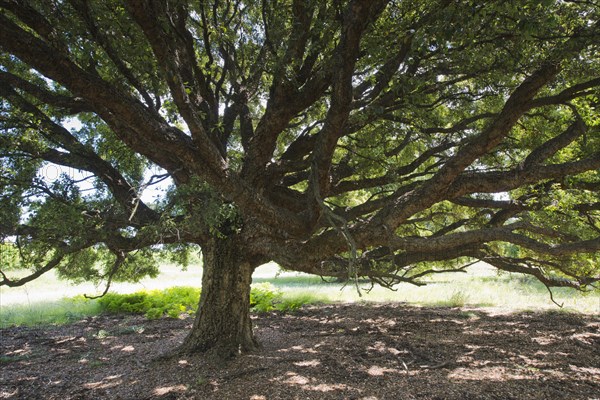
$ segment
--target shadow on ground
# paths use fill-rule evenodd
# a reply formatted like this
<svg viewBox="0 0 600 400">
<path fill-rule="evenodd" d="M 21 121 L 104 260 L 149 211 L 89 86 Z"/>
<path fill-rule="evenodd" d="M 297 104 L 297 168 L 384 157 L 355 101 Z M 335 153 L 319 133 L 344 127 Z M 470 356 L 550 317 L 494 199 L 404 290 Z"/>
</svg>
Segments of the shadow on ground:
<svg viewBox="0 0 600 400">
<path fill-rule="evenodd" d="M 597 316 L 585 316 L 554 312 L 544 313 L 496 314 L 479 310 L 410 307 L 402 305 L 342 305 L 310 307 L 288 315 L 276 313 L 259 315 L 254 320 L 257 335 L 264 347 L 260 353 L 242 356 L 224 365 L 216 365 L 200 356 L 183 358 L 159 359 L 160 355 L 174 349 L 182 340 L 191 324 L 191 319 L 149 321 L 140 316 L 122 315 L 90 318 L 68 326 L 37 328 L 9 328 L 1 331 L 0 360 L 2 368 L 0 398 L 90 399 L 457 399 L 592 399 L 600 397 L 600 322 Z"/>
</svg>

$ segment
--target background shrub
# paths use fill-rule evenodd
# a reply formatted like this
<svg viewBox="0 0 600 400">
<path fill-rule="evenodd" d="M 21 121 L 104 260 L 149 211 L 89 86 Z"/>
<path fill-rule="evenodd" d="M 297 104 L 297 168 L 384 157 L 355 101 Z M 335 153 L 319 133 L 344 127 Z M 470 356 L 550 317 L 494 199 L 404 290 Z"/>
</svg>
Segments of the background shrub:
<svg viewBox="0 0 600 400">
<path fill-rule="evenodd" d="M 178 318 L 181 314 L 186 313 L 190 314 L 196 311 L 200 294 L 200 289 L 189 287 L 174 287 L 163 290 L 142 291 L 130 294 L 125 294 L 109 293 L 99 299 L 99 303 L 103 311 L 115 313 L 122 312 L 145 314 L 148 319 L 155 319 L 166 315 L 172 318 Z"/>
<path fill-rule="evenodd" d="M 102 311 L 113 313 L 125 312 L 143 314 L 150 319 L 154 319 L 164 317 L 177 318 L 183 314 L 192 314 L 196 312 L 200 295 L 200 289 L 191 287 L 173 287 L 163 290 L 141 291 L 130 294 L 109 293 L 98 300 Z M 275 310 L 284 311 L 293 311 L 305 304 L 315 302 L 314 296 L 304 295 L 284 298 L 282 291 L 269 283 L 259 283 L 251 287 L 250 302 L 251 311 L 261 313 Z"/>
<path fill-rule="evenodd" d="M 250 297 L 250 306 L 252 311 L 261 313 L 271 311 L 275 309 L 275 304 L 281 300 L 282 296 L 282 292 L 270 283 L 266 282 L 258 284 L 252 286 Z"/>
</svg>

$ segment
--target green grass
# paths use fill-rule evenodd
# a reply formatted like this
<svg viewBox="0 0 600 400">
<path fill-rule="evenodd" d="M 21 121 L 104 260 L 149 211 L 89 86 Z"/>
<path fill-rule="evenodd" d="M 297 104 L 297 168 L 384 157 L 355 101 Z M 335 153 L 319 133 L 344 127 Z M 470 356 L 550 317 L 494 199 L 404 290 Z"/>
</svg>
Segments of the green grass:
<svg viewBox="0 0 600 400">
<path fill-rule="evenodd" d="M 2 307 L 14 304 L 32 304 L 40 302 L 58 301 L 66 297 L 72 297 L 85 294 L 92 296 L 103 292 L 104 286 L 98 287 L 90 283 L 73 285 L 58 279 L 54 271 L 50 271 L 37 279 L 23 286 L 14 288 L 0 287 L 0 306 Z M 119 282 L 111 284 L 111 292 L 120 293 L 131 293 L 142 290 L 164 289 L 175 286 L 200 286 L 201 278 L 201 268 L 197 266 L 190 266 L 188 270 L 182 271 L 180 267 L 170 264 L 164 264 L 160 274 L 157 278 L 146 278 L 137 283 Z M 9 276 L 15 278 L 27 275 L 26 271 L 11 271 Z"/>
<path fill-rule="evenodd" d="M 431 277 L 427 286 L 419 287 L 408 284 L 397 285 L 394 291 L 376 286 L 369 292 L 362 290 L 359 296 L 353 281 L 345 285 L 338 283 L 326 283 L 319 277 L 296 274 L 289 274 L 267 278 L 254 279 L 254 282 L 270 282 L 288 296 L 305 294 L 319 297 L 324 302 L 401 302 L 424 306 L 461 307 L 493 307 L 502 308 L 508 311 L 539 310 L 550 310 L 558 308 L 551 300 L 547 289 L 539 282 L 514 274 L 504 273 L 500 275 L 489 267 L 478 265 L 467 273 L 442 274 Z M 553 288 L 554 299 L 559 303 L 565 304 L 563 310 L 588 314 L 600 314 L 600 291 L 586 295 L 568 288 Z M 369 289 L 370 285 L 365 283 L 359 283 L 360 288 Z"/>
<path fill-rule="evenodd" d="M 600 292 L 586 295 L 564 288 L 553 290 L 555 300 L 559 303 L 564 303 L 564 309 L 559 309 L 552 303 L 545 287 L 535 281 L 517 275 L 505 274 L 499 275 L 493 270 L 484 266 L 478 266 L 466 274 L 442 274 L 431 278 L 428 286 L 418 287 L 408 284 L 397 285 L 394 291 L 375 286 L 369 293 L 363 289 L 359 295 L 353 282 L 345 285 L 333 282 L 327 283 L 319 277 L 280 271 L 276 265 L 268 264 L 256 270 L 253 281 L 254 288 L 268 283 L 281 294 L 271 308 L 262 311 L 277 309 L 292 311 L 303 304 L 341 302 L 401 302 L 424 306 L 457 307 L 497 307 L 508 311 L 557 310 L 590 314 L 600 314 Z M 96 315 L 102 311 L 101 304 L 95 300 L 82 300 L 81 294 L 95 294 L 102 290 L 91 285 L 72 286 L 58 280 L 51 274 L 46 274 L 40 279 L 27 284 L 24 288 L 0 288 L 0 328 L 15 325 L 37 325 L 66 323 L 91 315 Z M 145 280 L 136 284 L 118 284 L 113 288 L 116 293 L 130 293 L 144 291 L 162 290 L 174 286 L 190 286 L 201 282 L 201 268 L 191 266 L 186 272 L 173 265 L 165 265 L 160 276 L 153 280 Z M 154 307 L 156 316 L 167 315 L 172 308 Z M 367 283 L 359 283 L 360 288 L 370 288 Z"/>
<path fill-rule="evenodd" d="M 0 327 L 3 328 L 10 326 L 20 326 L 22 325 L 29 326 L 55 324 L 63 324 L 73 322 L 89 316 L 97 315 L 102 311 L 97 301 L 90 301 L 77 298 L 67 298 L 50 302 L 39 302 L 28 304 L 12 304 L 9 306 L 1 306 L 0 311 Z"/>
<path fill-rule="evenodd" d="M 331 301 L 325 296 L 312 293 L 284 293 L 279 303 L 275 304 L 275 308 L 280 311 L 291 312 L 296 310 L 305 305 L 317 304 L 330 303 Z"/>
</svg>

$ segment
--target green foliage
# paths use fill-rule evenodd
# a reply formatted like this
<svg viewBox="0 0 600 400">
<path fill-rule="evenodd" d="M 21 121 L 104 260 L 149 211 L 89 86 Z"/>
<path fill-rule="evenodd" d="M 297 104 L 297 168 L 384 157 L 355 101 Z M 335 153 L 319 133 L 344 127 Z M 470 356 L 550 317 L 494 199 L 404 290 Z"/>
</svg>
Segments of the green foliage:
<svg viewBox="0 0 600 400">
<path fill-rule="evenodd" d="M 600 146 L 598 102 L 598 7 L 591 2 L 540 0 L 506 2 L 390 1 L 358 31 L 344 25 L 352 14 L 349 3 L 323 1 L 241 2 L 148 2 L 148 11 L 136 16 L 135 7 L 111 0 L 82 2 L 4 2 L 0 10 L 3 32 L 0 61 L 0 240 L 16 240 L 18 247 L 4 241 L 0 248 L 2 271 L 26 267 L 30 273 L 51 268 L 73 282 L 134 281 L 157 275 L 160 260 L 188 265 L 198 243 L 207 243 L 211 237 L 240 236 L 242 253 L 307 271 L 307 266 L 348 256 L 346 246 L 333 243 L 332 226 L 313 203 L 314 176 L 323 182 L 322 199 L 353 231 L 360 255 L 374 264 L 371 271 L 385 277 L 395 274 L 404 280 L 444 269 L 454 270 L 475 259 L 495 261 L 500 270 L 522 265 L 558 282 L 568 278 L 574 287 L 599 275 L 600 257 L 598 251 L 600 174 L 595 163 Z M 154 319 L 164 315 L 175 317 L 196 307 L 162 294 L 148 293 L 105 304 L 118 311 L 141 312 Z M 254 287 L 250 306 L 257 312 L 298 307 L 273 287 Z M 170 177 L 173 184 L 160 199 L 146 205 L 140 200 L 148 184 Z M 367 259 L 372 250 L 389 245 L 388 234 L 401 238 L 391 251 L 408 262 L 401 266 L 395 258 Z M 575 121 L 584 123 L 587 131 L 548 151 Z M 536 101 L 520 100 L 524 79 Z M 526 159 L 538 150 L 546 154 L 529 167 Z M 288 214 L 307 221 L 291 221 L 297 232 L 287 231 Z M 51 179 L 43 173 L 49 167 L 61 172 Z M 385 228 L 386 234 L 362 235 L 362 227 L 369 233 Z M 182 58 L 164 57 L 179 48 Z M 582 242 L 581 254 L 569 254 Z M 466 302 L 458 294 L 449 303 Z M 306 261 L 304 268 L 295 267 L 294 261 Z M 544 65 L 560 66 L 555 73 Z M 472 240 L 462 233 L 476 232 Z"/>
<path fill-rule="evenodd" d="M 282 298 L 275 306 L 278 311 L 285 312 L 291 312 L 295 311 L 299 309 L 305 305 L 323 303 L 327 302 L 327 300 L 324 296 L 320 296 L 310 293 L 301 293 L 294 295 L 287 295 Z"/>
<path fill-rule="evenodd" d="M 252 285 L 250 300 L 251 310 L 258 313 L 269 312 L 275 310 L 282 312 L 293 312 L 305 305 L 328 302 L 327 296 L 317 295 L 313 293 L 302 292 L 300 293 L 286 293 L 269 282 Z"/>
<path fill-rule="evenodd" d="M 113 277 L 113 281 L 130 282 L 138 282 L 143 278 L 148 276 L 153 278 L 159 275 L 159 266 L 158 261 L 155 256 L 155 251 L 150 248 L 145 248 L 133 253 L 128 254 L 123 263 L 119 268 L 118 272 Z"/>
<path fill-rule="evenodd" d="M 282 292 L 270 283 L 266 282 L 264 283 L 260 283 L 252 286 L 250 297 L 250 306 L 253 311 L 261 313 L 271 311 L 276 308 L 276 303 L 280 302 L 282 297 Z"/>
<path fill-rule="evenodd" d="M 177 318 L 184 314 L 192 314 L 196 312 L 201 291 L 200 289 L 189 287 L 174 287 L 164 290 L 140 291 L 129 294 L 108 293 L 98 301 L 102 311 L 113 313 L 132 313 L 143 314 L 149 319 L 156 319 L 165 316 L 172 318 Z M 259 313 L 269 312 L 275 310 L 286 312 L 296 310 L 305 304 L 320 302 L 317 297 L 306 294 L 284 297 L 283 292 L 270 283 L 261 283 L 251 287 L 250 302 L 251 311 Z"/>
<path fill-rule="evenodd" d="M 262 285 L 254 285 L 253 298 L 279 298 L 274 304 L 263 304 L 263 309 L 291 312 L 306 304 L 341 302 L 400 302 L 425 306 L 462 307 L 466 304 L 489 307 L 500 307 L 505 310 L 542 309 L 553 309 L 557 306 L 551 302 L 546 287 L 534 278 L 526 275 L 503 273 L 497 274 L 489 272 L 476 271 L 465 274 L 448 274 L 436 275 L 428 280 L 431 290 L 426 290 L 407 284 L 396 286 L 397 291 L 390 291 L 377 286 L 360 298 L 352 287 L 342 288 L 343 284 L 323 282 L 320 278 L 312 276 L 286 276 L 273 278 L 270 284 Z M 106 312 L 106 308 L 100 306 L 100 300 L 89 300 L 82 296 L 50 302 L 30 302 L 24 295 L 19 303 L 3 304 L 0 314 L 0 327 L 58 324 L 68 323 Z M 596 315 L 600 313 L 600 289 L 582 293 L 569 288 L 553 288 L 554 298 L 565 306 L 562 310 Z M 45 281 L 43 286 L 35 287 L 35 291 L 45 291 L 50 292 L 60 290 L 63 284 L 55 279 Z M 159 318 L 167 314 L 159 307 L 143 312 L 151 318 Z M 197 289 L 196 294 L 186 302 L 195 310 L 198 300 Z M 273 296 L 273 292 L 283 293 L 281 297 Z M 171 307 L 173 315 L 178 309 Z M 129 295 L 112 295 L 116 298 Z M 254 307 L 254 312 L 260 311 Z M 0 295 L 5 296 L 4 290 Z"/>
<path fill-rule="evenodd" d="M 176 210 L 186 213 L 188 216 L 178 228 L 184 227 L 191 230 L 201 230 L 208 227 L 208 233 L 221 237 L 229 235 L 233 233 L 239 233 L 242 227 L 242 219 L 236 206 L 232 203 L 223 200 L 222 196 L 202 180 L 194 178 L 192 181 L 177 188 L 177 190 L 169 193 L 170 201 Z"/>
<path fill-rule="evenodd" d="M 137 186 L 142 183 L 144 171 L 148 165 L 148 161 L 140 155 L 134 152 L 121 141 L 117 137 L 111 129 L 101 120 L 95 116 L 91 116 L 86 122 L 80 130 L 76 134 L 85 145 L 93 146 L 96 150 L 99 156 L 108 161 L 112 164 L 119 167 L 121 172 Z M 97 186 L 101 187 L 99 181 Z"/>
<path fill-rule="evenodd" d="M 198 245 L 183 243 L 176 243 L 174 244 L 170 244 L 164 245 L 159 248 L 156 256 L 159 262 L 162 263 L 175 264 L 181 267 L 185 272 L 190 264 L 200 265 L 202 260 Z"/>
<path fill-rule="evenodd" d="M 0 357 L 0 365 L 4 365 L 12 363 L 18 362 L 29 359 L 32 356 L 28 355 L 3 355 L 1 356 Z"/>
<path fill-rule="evenodd" d="M 147 318 L 152 319 L 159 318 L 165 315 L 172 318 L 177 318 L 184 313 L 194 313 L 197 308 L 198 301 L 200 294 L 200 289 L 189 287 L 173 287 L 168 289 L 162 290 L 142 291 L 130 294 L 125 294 L 109 293 L 99 299 L 99 303 L 103 311 L 115 313 L 124 312 L 145 314 Z"/>
<path fill-rule="evenodd" d="M 2 269 L 7 271 L 19 269 L 20 268 L 21 258 L 19 252 L 17 248 L 14 244 L 9 242 L 10 243 L 0 243 L 0 264 Z"/>
</svg>

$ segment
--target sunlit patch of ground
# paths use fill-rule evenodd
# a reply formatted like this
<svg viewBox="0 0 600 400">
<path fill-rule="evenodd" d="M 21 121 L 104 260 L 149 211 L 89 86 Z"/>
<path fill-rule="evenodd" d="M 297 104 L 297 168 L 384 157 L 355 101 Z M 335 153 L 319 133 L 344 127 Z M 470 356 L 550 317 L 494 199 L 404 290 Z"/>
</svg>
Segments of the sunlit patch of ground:
<svg viewBox="0 0 600 400">
<path fill-rule="evenodd" d="M 309 307 L 292 314 L 271 313 L 253 316 L 257 336 L 264 346 L 260 352 L 242 356 L 226 364 L 216 364 L 199 356 L 162 358 L 182 341 L 190 326 L 190 320 L 166 319 L 149 321 L 140 316 L 124 315 L 91 318 L 69 325 L 40 328 L 12 328 L 1 330 L 0 357 L 2 372 L 0 379 L 0 399 L 36 398 L 43 391 L 45 398 L 64 399 L 128 398 L 229 399 L 386 399 L 391 398 L 414 399 L 512 398 L 525 399 L 594 399 L 600 392 L 600 322 L 596 316 L 547 313 L 490 314 L 479 310 L 378 305 L 341 304 Z"/>
</svg>

